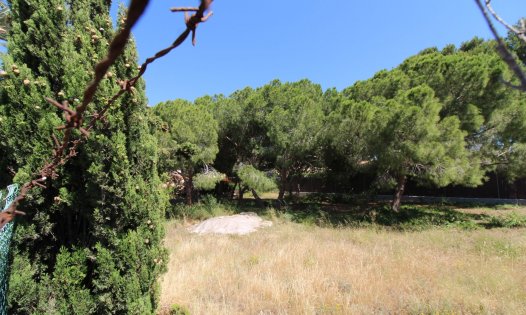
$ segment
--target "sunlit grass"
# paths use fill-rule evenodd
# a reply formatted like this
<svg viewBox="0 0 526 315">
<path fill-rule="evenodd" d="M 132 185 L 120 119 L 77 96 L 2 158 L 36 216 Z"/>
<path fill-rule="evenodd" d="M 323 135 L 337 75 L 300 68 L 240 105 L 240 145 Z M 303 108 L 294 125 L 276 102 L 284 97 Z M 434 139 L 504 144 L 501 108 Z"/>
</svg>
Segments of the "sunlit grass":
<svg viewBox="0 0 526 315">
<path fill-rule="evenodd" d="M 271 191 L 273 192 L 267 192 L 258 194 L 258 195 L 261 199 L 274 200 L 278 199 L 279 192 L 275 191 Z M 245 199 L 254 199 L 253 195 L 249 192 L 248 194 L 247 192 L 244 196 Z"/>
<path fill-rule="evenodd" d="M 292 223 L 276 218 L 275 226 L 248 236 L 198 236 L 190 234 L 177 222 L 167 224 L 166 246 L 170 252 L 169 270 L 162 280 L 161 304 L 163 308 L 176 304 L 188 307 L 192 314 L 412 314 L 430 313 L 469 314 L 475 313 L 526 314 L 526 229 L 487 229 L 465 230 L 447 228 L 426 230 L 422 232 L 400 232 L 377 228 L 358 229 L 342 228 L 323 228 Z"/>
</svg>

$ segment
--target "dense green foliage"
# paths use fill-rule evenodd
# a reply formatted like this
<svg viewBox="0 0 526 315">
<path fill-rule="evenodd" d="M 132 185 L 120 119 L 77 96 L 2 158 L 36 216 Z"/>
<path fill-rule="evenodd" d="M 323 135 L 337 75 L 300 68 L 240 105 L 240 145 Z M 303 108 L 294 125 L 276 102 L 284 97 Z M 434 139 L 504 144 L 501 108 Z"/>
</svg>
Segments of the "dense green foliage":
<svg viewBox="0 0 526 315">
<path fill-rule="evenodd" d="M 213 117 L 203 107 L 195 105 L 183 100 L 178 100 L 159 104 L 152 110 L 160 122 L 155 131 L 159 139 L 160 155 L 160 160 L 159 169 L 163 172 L 170 172 L 179 169 L 181 170 L 185 180 L 185 188 L 187 204 L 192 204 L 193 199 L 192 194 L 194 187 L 194 176 L 198 173 L 199 169 L 207 169 L 207 165 L 213 162 L 218 151 L 217 141 L 217 124 Z M 204 189 L 211 189 L 210 185 L 216 184 L 208 182 L 212 179 L 215 183 L 221 179 L 216 176 L 208 176 L 211 174 L 206 174 L 199 177 L 198 184 L 205 184 Z"/>
<path fill-rule="evenodd" d="M 238 188 L 240 200 L 246 190 L 258 191 L 256 182 L 239 170 L 244 168 L 254 175 L 272 171 L 278 174 L 279 199 L 283 198 L 286 191 L 293 192 L 292 180 L 306 176 L 322 178 L 327 181 L 345 181 L 350 176 L 361 174 L 375 179 L 370 189 L 394 189 L 393 209 L 398 210 L 406 181 L 416 182 L 421 185 L 440 187 L 451 185 L 477 186 L 484 182 L 487 173 L 497 171 L 512 180 L 526 176 L 526 141 L 526 103 L 520 93 L 505 86 L 501 81 L 511 79 L 508 69 L 497 53 L 495 43 L 476 38 L 457 47 L 450 45 L 441 50 L 431 48 L 407 59 L 397 69 L 379 71 L 373 78 L 356 83 L 341 92 L 331 89 L 323 92 L 319 86 L 307 80 L 290 83 L 282 83 L 276 80 L 258 89 L 247 88 L 234 92 L 230 97 L 218 96 L 196 99 L 196 105 L 210 110 L 218 124 L 218 153 L 213 166 L 231 178 Z"/>
<path fill-rule="evenodd" d="M 250 190 L 260 205 L 259 193 L 278 189 L 280 201 L 295 190 L 294 181 L 305 176 L 340 183 L 357 174 L 372 177 L 369 190 L 394 191 L 393 205 L 364 215 L 362 222 L 397 226 L 465 224 L 470 229 L 474 223 L 454 212 L 401 207 L 400 202 L 407 182 L 436 187 L 451 185 L 475 186 L 481 184 L 489 172 L 498 172 L 510 180 L 526 177 L 526 100 L 520 93 L 502 84 L 502 80 L 513 80 L 508 69 L 496 52 L 495 44 L 475 38 L 459 47 L 429 48 L 407 59 L 396 69 L 381 71 L 368 80 L 358 82 L 342 91 L 326 90 L 308 80 L 286 83 L 275 80 L 259 88 L 245 88 L 227 96 L 204 96 L 193 103 L 182 100 L 169 101 L 147 109 L 143 82 L 110 109 L 107 118 L 80 148 L 78 154 L 61 169 L 58 177 L 48 181 L 46 189 L 35 189 L 20 209 L 29 213 L 19 226 L 15 242 L 10 301 L 11 314 L 153 314 L 156 308 L 157 280 L 165 266 L 166 254 L 162 247 L 163 221 L 168 202 L 167 184 L 162 185 L 159 174 L 183 184 L 187 204 L 194 202 L 195 190 L 210 191 L 232 198 L 237 188 L 239 200 Z M 58 0 L 30 1 L 12 0 L 8 54 L 2 56 L 3 71 L 0 86 L 0 186 L 27 181 L 52 154 L 52 135 L 61 136 L 55 127 L 62 123 L 61 113 L 44 101 L 45 96 L 77 105 L 87 82 L 91 79 L 94 64 L 104 56 L 114 32 L 107 0 Z M 137 71 L 135 46 L 132 40 L 126 51 L 106 75 L 92 105 L 98 109 L 119 89 L 118 80 L 132 77 Z M 175 216 L 196 219 L 236 211 L 220 204 L 211 194 L 202 194 L 203 201 L 196 207 L 175 206 Z M 306 211 L 305 222 L 323 222 L 328 218 L 317 203 Z M 525 226 L 523 217 L 500 217 L 486 224 L 495 226 Z M 511 34 L 507 40 L 510 49 L 524 62 L 524 45 Z"/>
<path fill-rule="evenodd" d="M 19 224 L 15 241 L 13 269 L 10 284 L 10 314 L 151 314 L 156 310 L 157 280 L 164 268 L 165 252 L 161 245 L 166 198 L 160 189 L 161 184 L 157 174 L 157 139 L 149 133 L 144 85 L 141 81 L 133 94 L 123 98 L 109 111 L 107 119 L 78 150 L 78 154 L 60 170 L 58 178 L 48 181 L 46 189 L 35 189 L 21 209 L 29 213 Z M 61 135 L 53 129 L 61 123 L 61 113 L 44 101 L 45 96 L 77 105 L 92 74 L 93 65 L 104 56 L 114 32 L 109 15 L 109 1 L 101 0 L 71 1 L 53 0 L 29 2 L 14 0 L 9 2 L 12 10 L 12 29 L 8 39 L 8 54 L 2 59 L 6 75 L 0 83 L 0 184 L 26 181 L 51 155 L 51 134 Z M 137 57 L 134 45 L 131 41 L 128 48 L 108 74 L 95 98 L 93 108 L 100 108 L 119 88 L 117 80 L 130 77 L 137 72 Z"/>
<path fill-rule="evenodd" d="M 266 176 L 259 176 L 257 171 L 265 171 L 276 170 L 279 175 L 279 198 L 283 198 L 285 190 L 294 176 L 299 176 L 320 161 L 318 154 L 320 147 L 321 133 L 323 121 L 322 98 L 323 94 L 320 86 L 306 80 L 293 83 L 282 83 L 275 79 L 270 83 L 256 90 L 248 88 L 235 92 L 230 98 L 218 97 L 198 100 L 202 104 L 208 105 L 215 118 L 219 123 L 219 151 L 215 165 L 217 169 L 239 180 L 240 197 L 246 189 L 254 191 L 265 191 L 271 183 Z M 248 180 L 242 180 L 238 171 L 250 165 L 252 180 L 243 173 Z"/>
<path fill-rule="evenodd" d="M 321 87 L 306 80 L 293 83 L 282 84 L 277 81 L 272 82 L 261 90 L 269 110 L 268 114 L 265 119 L 267 130 L 271 143 L 271 157 L 278 172 L 280 180 L 279 200 L 284 197 L 285 189 L 293 177 L 302 174 L 315 164 L 320 143 L 319 141 L 323 122 L 323 113 L 321 105 L 322 93 Z"/>
<path fill-rule="evenodd" d="M 200 98 L 196 102 L 208 108 L 212 113 L 219 125 L 218 138 L 219 151 L 214 164 L 216 168 L 234 180 L 234 189 L 238 186 L 238 196 L 241 200 L 245 191 L 250 189 L 254 193 L 259 187 L 252 186 L 248 183 L 243 183 L 237 172 L 249 166 L 254 170 L 253 175 L 258 176 L 262 170 L 270 170 L 274 167 L 271 157 L 271 143 L 267 131 L 265 119 L 269 109 L 259 91 L 250 88 L 246 88 L 232 94 L 229 98 L 221 96 L 213 98 L 206 97 Z"/>
<path fill-rule="evenodd" d="M 375 149 L 377 169 L 387 183 L 393 182 L 396 186 L 396 194 L 393 206 L 394 211 L 399 209 L 400 196 L 403 192 L 405 182 L 408 177 L 423 183 L 429 183 L 439 186 L 445 186 L 451 183 L 458 183 L 468 185 L 479 185 L 482 174 L 478 171 L 477 164 L 471 164 L 466 144 L 464 140 L 465 135 L 460 128 L 460 123 L 457 117 L 451 115 L 441 120 L 439 114 L 442 105 L 435 99 L 433 90 L 426 86 L 419 86 L 397 96 L 386 104 L 387 111 L 383 120 L 385 124 L 376 138 L 373 145 Z"/>
<path fill-rule="evenodd" d="M 237 169 L 237 174 L 242 184 L 248 187 L 248 189 L 253 190 L 257 192 L 267 192 L 275 190 L 277 186 L 274 180 L 265 173 L 256 169 L 256 168 L 251 165 L 240 165 Z"/>
<path fill-rule="evenodd" d="M 214 170 L 213 171 L 209 171 L 204 173 L 200 173 L 195 176 L 193 182 L 195 188 L 199 190 L 213 190 L 219 182 L 225 178 L 225 175 L 221 173 Z"/>
<path fill-rule="evenodd" d="M 506 66 L 495 51 L 495 44 L 475 38 L 465 43 L 458 49 L 453 46 L 447 46 L 441 51 L 435 48 L 427 49 L 403 62 L 399 67 L 391 71 L 382 71 L 369 80 L 357 83 L 342 92 L 350 99 L 361 102 L 368 102 L 381 108 L 388 108 L 386 116 L 363 120 L 379 123 L 384 120 L 385 125 L 373 127 L 374 139 L 366 139 L 368 143 L 378 143 L 372 147 L 378 175 L 392 173 L 397 169 L 399 174 L 405 173 L 422 184 L 446 185 L 452 183 L 470 186 L 480 184 L 486 172 L 496 170 L 507 175 L 510 180 L 526 175 L 522 166 L 524 158 L 523 137 L 526 118 L 523 114 L 525 102 L 519 93 L 504 86 L 501 79 L 509 79 Z M 402 99 L 416 89 L 428 89 L 428 103 L 421 114 L 415 112 L 414 102 Z M 391 184 L 399 188 L 403 177 L 399 177 L 398 184 Z M 407 170 L 400 172 L 400 168 L 405 163 Z M 388 161 L 387 167 L 381 167 L 383 161 Z M 393 107 L 394 102 L 403 105 Z M 424 161 L 432 162 L 433 166 Z"/>
</svg>

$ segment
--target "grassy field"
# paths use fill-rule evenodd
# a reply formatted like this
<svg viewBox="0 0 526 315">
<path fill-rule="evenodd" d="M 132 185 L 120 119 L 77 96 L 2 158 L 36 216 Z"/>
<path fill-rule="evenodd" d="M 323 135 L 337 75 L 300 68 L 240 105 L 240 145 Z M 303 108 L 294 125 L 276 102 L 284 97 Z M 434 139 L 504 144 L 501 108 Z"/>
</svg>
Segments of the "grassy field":
<svg viewBox="0 0 526 315">
<path fill-rule="evenodd" d="M 291 222 L 286 216 L 274 216 L 275 225 L 248 236 L 197 236 L 188 233 L 182 221 L 173 221 L 167 225 L 166 247 L 170 250 L 169 270 L 162 280 L 161 314 L 168 314 L 166 310 L 175 304 L 188 308 L 191 314 L 458 314 L 526 314 L 526 229 L 435 227 L 415 231 L 372 225 L 360 228 L 336 227 L 320 227 L 314 224 L 300 224 Z M 526 209 L 499 210 L 483 208 L 468 208 L 458 212 L 477 219 L 496 216 L 501 217 L 511 210 L 514 216 L 526 215 Z"/>
</svg>

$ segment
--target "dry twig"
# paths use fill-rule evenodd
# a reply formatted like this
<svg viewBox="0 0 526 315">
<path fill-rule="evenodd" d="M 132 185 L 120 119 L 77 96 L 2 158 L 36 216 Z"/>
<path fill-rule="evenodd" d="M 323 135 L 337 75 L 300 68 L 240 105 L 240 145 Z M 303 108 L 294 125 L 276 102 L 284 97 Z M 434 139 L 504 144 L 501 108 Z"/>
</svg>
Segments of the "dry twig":
<svg viewBox="0 0 526 315">
<path fill-rule="evenodd" d="M 517 28 L 509 24 L 500 17 L 496 12 L 491 5 L 491 0 L 486 0 L 486 6 L 488 10 L 496 20 L 504 26 L 511 32 L 515 33 L 522 41 L 526 43 L 526 20 L 523 19 L 522 22 L 521 29 L 517 29 Z"/>
<path fill-rule="evenodd" d="M 170 9 L 173 12 L 196 12 L 200 9 L 196 7 L 175 7 Z"/>
<path fill-rule="evenodd" d="M 508 82 L 505 82 L 506 85 L 520 90 L 526 92 L 526 74 L 516 60 L 504 41 L 499 35 L 493 23 L 489 14 L 491 13 L 495 19 L 504 25 L 509 30 L 517 35 L 522 40 L 526 42 L 526 29 L 520 31 L 511 26 L 498 16 L 491 6 L 491 0 L 485 0 L 485 5 L 482 4 L 482 0 L 474 0 L 481 11 L 497 43 L 497 50 L 501 57 L 519 80 L 520 84 L 516 86 Z"/>
</svg>

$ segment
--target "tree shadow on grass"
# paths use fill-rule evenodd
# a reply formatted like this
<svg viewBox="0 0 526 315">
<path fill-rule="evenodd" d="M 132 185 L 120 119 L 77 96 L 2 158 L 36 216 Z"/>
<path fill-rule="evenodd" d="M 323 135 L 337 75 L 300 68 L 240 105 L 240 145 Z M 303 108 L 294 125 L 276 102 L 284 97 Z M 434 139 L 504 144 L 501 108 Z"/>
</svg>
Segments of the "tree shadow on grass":
<svg viewBox="0 0 526 315">
<path fill-rule="evenodd" d="M 403 231 L 416 231 L 434 228 L 455 228 L 468 230 L 482 228 L 515 228 L 526 227 L 526 216 L 512 213 L 505 216 L 494 216 L 487 213 L 470 212 L 465 209 L 459 209 L 458 205 L 425 205 L 415 204 L 403 205 L 399 212 L 392 211 L 388 203 L 382 202 L 359 201 L 338 203 L 331 199 L 316 200 L 297 198 L 279 202 L 272 200 L 265 200 L 257 201 L 248 199 L 240 201 L 204 202 L 191 207 L 186 207 L 187 216 L 197 219 L 204 219 L 215 216 L 246 212 L 253 212 L 268 218 L 276 217 L 283 220 L 311 226 L 316 226 L 332 228 L 359 227 L 382 228 Z"/>
<path fill-rule="evenodd" d="M 385 205 L 371 211 L 371 222 L 384 226 L 404 230 L 420 230 L 435 227 L 456 227 L 466 229 L 473 229 L 485 227 L 485 223 L 492 217 L 485 214 L 477 214 L 461 212 L 451 207 L 439 205 L 440 206 L 426 205 L 403 205 L 398 213 L 391 210 L 389 206 Z"/>
<path fill-rule="evenodd" d="M 280 216 L 293 222 L 324 227 L 376 227 L 408 231 L 416 231 L 439 227 L 449 227 L 467 229 L 498 227 L 498 225 L 491 225 L 493 216 L 485 214 L 467 213 L 456 210 L 454 207 L 438 205 L 403 205 L 399 212 L 393 212 L 387 203 L 373 203 L 365 205 L 341 204 L 301 202 L 290 204 L 276 211 Z M 253 208 L 252 211 L 264 215 L 270 210 Z"/>
</svg>

